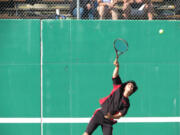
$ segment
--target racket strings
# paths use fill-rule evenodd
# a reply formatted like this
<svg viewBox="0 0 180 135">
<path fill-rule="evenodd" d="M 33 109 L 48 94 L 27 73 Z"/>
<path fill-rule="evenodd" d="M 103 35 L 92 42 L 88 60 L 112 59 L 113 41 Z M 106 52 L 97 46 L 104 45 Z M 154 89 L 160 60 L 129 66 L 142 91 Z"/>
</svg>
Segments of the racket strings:
<svg viewBox="0 0 180 135">
<path fill-rule="evenodd" d="M 128 50 L 128 46 L 126 42 L 122 40 L 119 39 L 115 41 L 114 44 L 116 53 L 119 55 L 127 51 Z"/>
</svg>

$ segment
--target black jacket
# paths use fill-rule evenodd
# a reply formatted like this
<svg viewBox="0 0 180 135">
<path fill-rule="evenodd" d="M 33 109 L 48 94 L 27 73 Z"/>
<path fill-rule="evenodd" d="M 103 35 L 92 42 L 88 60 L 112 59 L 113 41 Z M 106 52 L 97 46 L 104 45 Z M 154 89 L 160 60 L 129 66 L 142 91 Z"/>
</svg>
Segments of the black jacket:
<svg viewBox="0 0 180 135">
<path fill-rule="evenodd" d="M 121 112 L 123 116 L 126 114 L 130 106 L 129 99 L 123 96 L 125 82 L 124 85 L 121 81 L 120 77 L 119 76 L 117 77 L 112 79 L 113 81 L 113 89 L 110 94 L 111 95 L 107 95 L 109 96 L 103 98 L 99 100 L 102 110 L 105 116 L 108 112 L 113 115 L 118 113 Z"/>
</svg>

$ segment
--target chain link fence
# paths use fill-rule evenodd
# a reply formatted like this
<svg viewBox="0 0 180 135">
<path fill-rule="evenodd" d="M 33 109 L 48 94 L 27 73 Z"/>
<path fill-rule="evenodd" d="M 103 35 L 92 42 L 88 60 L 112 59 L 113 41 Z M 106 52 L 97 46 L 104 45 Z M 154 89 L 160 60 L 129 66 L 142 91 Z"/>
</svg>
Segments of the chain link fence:
<svg viewBox="0 0 180 135">
<path fill-rule="evenodd" d="M 126 19 L 145 19 L 154 20 L 161 19 L 180 20 L 180 0 L 0 0 L 0 19 L 88 19 L 92 20 L 105 19 L 119 20 Z"/>
</svg>

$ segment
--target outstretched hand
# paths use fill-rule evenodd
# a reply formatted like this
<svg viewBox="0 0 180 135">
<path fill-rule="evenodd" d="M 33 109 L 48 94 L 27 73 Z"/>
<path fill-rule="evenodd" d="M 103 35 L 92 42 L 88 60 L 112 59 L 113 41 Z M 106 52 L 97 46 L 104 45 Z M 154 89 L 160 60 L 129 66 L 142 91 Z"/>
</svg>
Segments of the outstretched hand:
<svg viewBox="0 0 180 135">
<path fill-rule="evenodd" d="M 118 59 L 117 57 L 114 61 L 114 65 L 117 67 L 119 67 L 119 64 Z"/>
</svg>

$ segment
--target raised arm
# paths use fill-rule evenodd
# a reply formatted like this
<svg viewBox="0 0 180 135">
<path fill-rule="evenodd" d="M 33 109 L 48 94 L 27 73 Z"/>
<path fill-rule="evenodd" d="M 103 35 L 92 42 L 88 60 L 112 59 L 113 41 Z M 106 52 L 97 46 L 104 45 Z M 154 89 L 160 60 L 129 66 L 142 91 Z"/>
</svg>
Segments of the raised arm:
<svg viewBox="0 0 180 135">
<path fill-rule="evenodd" d="M 116 78 L 119 74 L 119 63 L 117 57 L 114 62 L 115 68 L 113 72 L 113 74 L 112 78 Z"/>
</svg>

